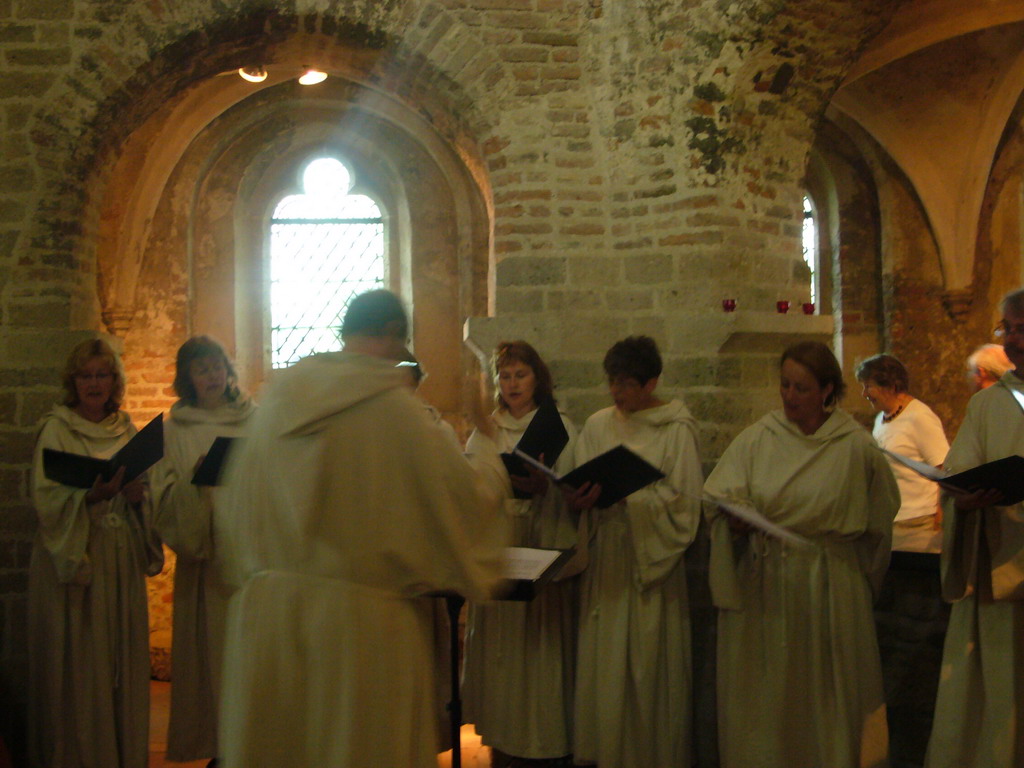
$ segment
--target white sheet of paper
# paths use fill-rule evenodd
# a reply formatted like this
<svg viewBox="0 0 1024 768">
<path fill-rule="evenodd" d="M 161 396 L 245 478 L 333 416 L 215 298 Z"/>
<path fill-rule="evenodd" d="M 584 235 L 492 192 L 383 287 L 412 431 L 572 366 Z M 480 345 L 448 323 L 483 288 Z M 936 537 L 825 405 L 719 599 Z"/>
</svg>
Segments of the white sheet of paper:
<svg viewBox="0 0 1024 768">
<path fill-rule="evenodd" d="M 907 467 L 921 475 L 933 481 L 940 481 L 946 478 L 949 474 L 938 468 L 920 461 L 914 460 L 900 454 L 881 448 L 878 449 L 895 461 Z"/>
<path fill-rule="evenodd" d="M 559 481 L 558 475 L 551 469 L 519 449 L 515 448 L 513 453 L 527 463 L 547 475 L 554 481 Z"/>
<path fill-rule="evenodd" d="M 534 580 L 538 579 L 551 564 L 561 555 L 561 551 L 557 550 L 540 549 L 517 547 L 509 547 L 504 550 L 502 573 L 503 578 Z"/>
<path fill-rule="evenodd" d="M 716 505 L 726 512 L 771 536 L 798 546 L 809 547 L 814 546 L 813 542 L 769 520 L 751 504 L 704 495 L 703 499 Z"/>
</svg>

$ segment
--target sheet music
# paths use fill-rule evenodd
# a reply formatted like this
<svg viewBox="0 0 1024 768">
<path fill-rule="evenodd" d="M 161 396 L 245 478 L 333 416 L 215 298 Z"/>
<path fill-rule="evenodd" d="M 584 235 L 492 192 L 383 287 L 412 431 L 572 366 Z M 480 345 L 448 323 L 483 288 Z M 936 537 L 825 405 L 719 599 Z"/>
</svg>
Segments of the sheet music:
<svg viewBox="0 0 1024 768">
<path fill-rule="evenodd" d="M 508 579 L 516 579 L 537 580 L 553 562 L 562 554 L 560 550 L 538 549 L 518 547 L 509 547 L 504 550 L 503 557 L 502 577 Z"/>
<path fill-rule="evenodd" d="M 882 452 L 895 461 L 907 467 L 928 479 L 938 482 L 944 480 L 948 475 L 946 472 L 926 463 L 911 459 L 883 448 L 879 448 Z"/>
<path fill-rule="evenodd" d="M 795 545 L 805 547 L 815 546 L 810 540 L 783 527 L 769 520 L 759 511 L 748 503 L 723 499 L 706 494 L 699 498 L 716 505 L 726 512 L 771 536 Z"/>
</svg>

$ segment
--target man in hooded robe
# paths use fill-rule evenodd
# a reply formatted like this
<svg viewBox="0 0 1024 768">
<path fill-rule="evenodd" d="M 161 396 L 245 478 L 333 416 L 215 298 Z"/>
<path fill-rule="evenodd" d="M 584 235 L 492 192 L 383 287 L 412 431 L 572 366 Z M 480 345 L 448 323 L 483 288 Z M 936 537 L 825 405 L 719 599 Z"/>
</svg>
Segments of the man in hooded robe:
<svg viewBox="0 0 1024 768">
<path fill-rule="evenodd" d="M 216 535 L 227 578 L 239 587 L 229 608 L 222 701 L 221 748 L 226 768 L 389 765 L 417 767 L 435 766 L 437 745 L 431 604 L 424 594 L 447 591 L 486 600 L 498 578 L 503 536 L 496 510 L 508 483 L 494 443 L 482 447 L 470 463 L 439 430 L 405 385 L 405 376 L 394 364 L 404 356 L 408 324 L 402 303 L 392 293 L 378 289 L 352 300 L 341 328 L 344 351 L 311 356 L 277 375 L 253 421 L 250 437 L 228 469 L 226 503 L 215 512 Z"/>
</svg>

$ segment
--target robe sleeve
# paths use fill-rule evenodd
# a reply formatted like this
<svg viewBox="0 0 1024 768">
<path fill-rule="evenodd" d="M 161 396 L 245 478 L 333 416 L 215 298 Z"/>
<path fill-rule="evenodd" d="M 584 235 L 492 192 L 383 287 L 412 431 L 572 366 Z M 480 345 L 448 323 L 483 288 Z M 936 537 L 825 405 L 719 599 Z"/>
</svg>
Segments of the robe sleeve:
<svg viewBox="0 0 1024 768">
<path fill-rule="evenodd" d="M 160 536 L 177 554 L 198 560 L 211 558 L 213 548 L 212 527 L 212 495 L 191 483 L 191 468 L 182 467 L 180 454 L 167 455 L 151 471 L 151 485 L 154 525 Z"/>
<path fill-rule="evenodd" d="M 735 541 L 726 516 L 713 503 L 705 503 L 705 513 L 710 525 L 709 583 L 714 605 L 721 609 L 742 610 L 743 603 L 737 570 L 737 547 L 746 545 L 746 537 Z M 704 490 L 708 495 L 727 499 L 750 500 L 750 451 L 752 447 L 747 434 L 742 434 L 729 445 L 705 483 Z"/>
<path fill-rule="evenodd" d="M 862 567 L 870 583 L 873 595 L 877 598 L 889 563 L 891 554 L 893 521 L 901 505 L 900 493 L 889 462 L 881 452 L 865 445 L 866 470 L 869 487 L 867 495 L 868 510 L 866 530 L 862 537 Z"/>
<path fill-rule="evenodd" d="M 164 560 L 163 542 L 153 522 L 154 514 L 151 493 L 148 489 L 147 494 L 139 511 L 128 510 L 127 514 L 132 515 L 134 520 L 141 520 L 141 528 L 137 530 L 141 540 L 144 559 L 142 566 L 146 576 L 155 576 L 163 570 Z M 119 496 L 118 499 L 127 504 L 128 502 Z"/>
<path fill-rule="evenodd" d="M 941 501 L 943 508 L 943 542 L 941 554 L 941 574 L 943 599 L 952 602 L 962 599 L 975 591 L 974 576 L 976 572 L 981 530 L 981 511 L 965 513 L 957 511 L 951 497 L 942 493 Z M 983 420 L 978 413 L 978 402 L 972 398 L 968 405 L 964 420 L 951 446 L 944 468 L 953 473 L 984 463 L 982 424 Z"/>
<path fill-rule="evenodd" d="M 500 507 L 504 500 L 512 496 L 511 482 L 500 456 L 498 445 L 490 438 L 475 430 L 467 443 L 465 457 L 476 475 L 478 490 L 485 499 L 487 506 Z"/>
<path fill-rule="evenodd" d="M 694 434 L 689 424 L 674 423 L 664 428 L 668 433 L 665 455 L 671 465 L 660 467 L 667 477 L 631 495 L 625 499 L 640 589 L 646 589 L 664 580 L 677 565 L 685 550 L 694 539 L 699 524 L 700 512 L 699 490 L 703 480 Z"/>
<path fill-rule="evenodd" d="M 32 477 L 32 497 L 39 519 L 39 535 L 44 548 L 53 561 L 59 581 L 63 583 L 89 584 L 91 580 L 91 568 L 86 550 L 90 533 L 90 517 L 85 498 L 87 490 L 64 485 L 47 479 L 44 474 L 42 461 L 43 449 L 72 450 L 62 439 L 62 428 L 58 422 L 49 419 L 42 429 L 35 450 Z M 107 506 L 110 502 L 104 501 L 93 506 Z"/>
</svg>

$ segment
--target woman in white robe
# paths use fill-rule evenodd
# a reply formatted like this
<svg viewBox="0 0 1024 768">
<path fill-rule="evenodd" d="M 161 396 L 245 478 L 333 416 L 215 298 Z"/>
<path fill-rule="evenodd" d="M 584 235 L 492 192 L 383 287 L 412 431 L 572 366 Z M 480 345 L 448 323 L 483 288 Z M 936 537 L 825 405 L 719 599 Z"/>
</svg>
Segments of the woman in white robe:
<svg viewBox="0 0 1024 768">
<path fill-rule="evenodd" d="M 888 563 L 893 519 L 900 505 L 898 488 L 885 457 L 873 444 L 872 436 L 842 410 L 831 410 L 844 391 L 841 371 L 830 350 L 819 342 L 804 342 L 789 348 L 783 355 L 780 374 L 783 409 L 771 412 L 740 434 L 726 450 L 704 487 L 712 497 L 749 502 L 770 520 L 813 542 L 809 547 L 794 546 L 744 526 L 717 509 L 710 511 L 712 548 L 710 566 L 712 597 L 719 610 L 717 662 L 720 758 L 723 768 L 879 768 L 888 765 L 888 737 L 880 664 L 871 605 Z"/>
<path fill-rule="evenodd" d="M 213 564 L 214 546 L 212 531 L 213 504 L 221 489 L 194 485 L 190 478 L 216 437 L 240 437 L 254 409 L 251 400 L 240 393 L 234 368 L 220 344 L 205 335 L 188 339 L 178 351 L 174 387 L 180 399 L 172 406 L 165 430 L 165 456 L 150 473 L 155 527 L 176 555 L 174 591 L 171 700 L 166 756 L 169 761 L 184 762 L 216 757 L 219 689 L 226 609 L 230 593 Z"/>
<path fill-rule="evenodd" d="M 467 624 L 463 684 L 466 722 L 472 722 L 484 743 L 507 756 L 534 759 L 565 758 L 572 750 L 572 716 L 576 636 L 577 579 L 549 583 L 529 602 L 503 601 L 470 604 Z M 498 450 L 511 453 L 535 416 L 539 404 L 552 397 L 553 384 L 549 370 L 535 349 L 523 340 L 498 344 L 492 367 L 496 379 L 498 408 L 491 414 L 498 428 Z M 576 545 L 576 525 L 558 489 L 541 477 L 534 475 L 527 479 L 512 476 L 513 486 L 529 498 L 506 498 L 503 509 L 512 527 L 512 546 L 567 549 Z M 562 420 L 570 439 L 555 463 L 555 471 L 562 475 L 571 469 L 576 429 L 564 414 Z M 476 452 L 479 432 L 472 433 L 466 450 Z"/>
<path fill-rule="evenodd" d="M 575 759 L 580 763 L 595 762 L 602 768 L 671 768 L 690 765 L 692 693 L 689 608 L 684 553 L 696 534 L 700 516 L 699 495 L 702 479 L 693 420 L 682 401 L 661 401 L 655 394 L 662 363 L 654 340 L 640 336 L 623 339 L 610 349 L 603 363 L 615 405 L 591 415 L 582 430 L 574 453 L 578 465 L 623 443 L 667 476 L 606 509 L 592 508 L 600 486 L 581 488 L 571 499 L 572 506 L 588 510 L 588 527 L 593 533 L 589 565 L 582 577 L 575 713 Z"/>
<path fill-rule="evenodd" d="M 77 345 L 70 355 L 63 377 L 65 401 L 43 418 L 33 464 L 32 491 L 40 522 L 31 557 L 29 584 L 29 665 L 30 687 L 29 736 L 32 764 L 38 768 L 145 768 L 148 758 L 149 694 L 149 641 L 145 576 L 159 573 L 163 563 L 161 546 L 150 525 L 144 485 L 140 479 L 123 485 L 123 470 L 108 482 L 98 481 L 88 490 L 50 482 L 43 474 L 42 455 L 45 448 L 108 459 L 137 432 L 126 414 L 119 410 L 124 394 L 124 373 L 117 355 L 103 340 L 88 340 Z"/>
</svg>

